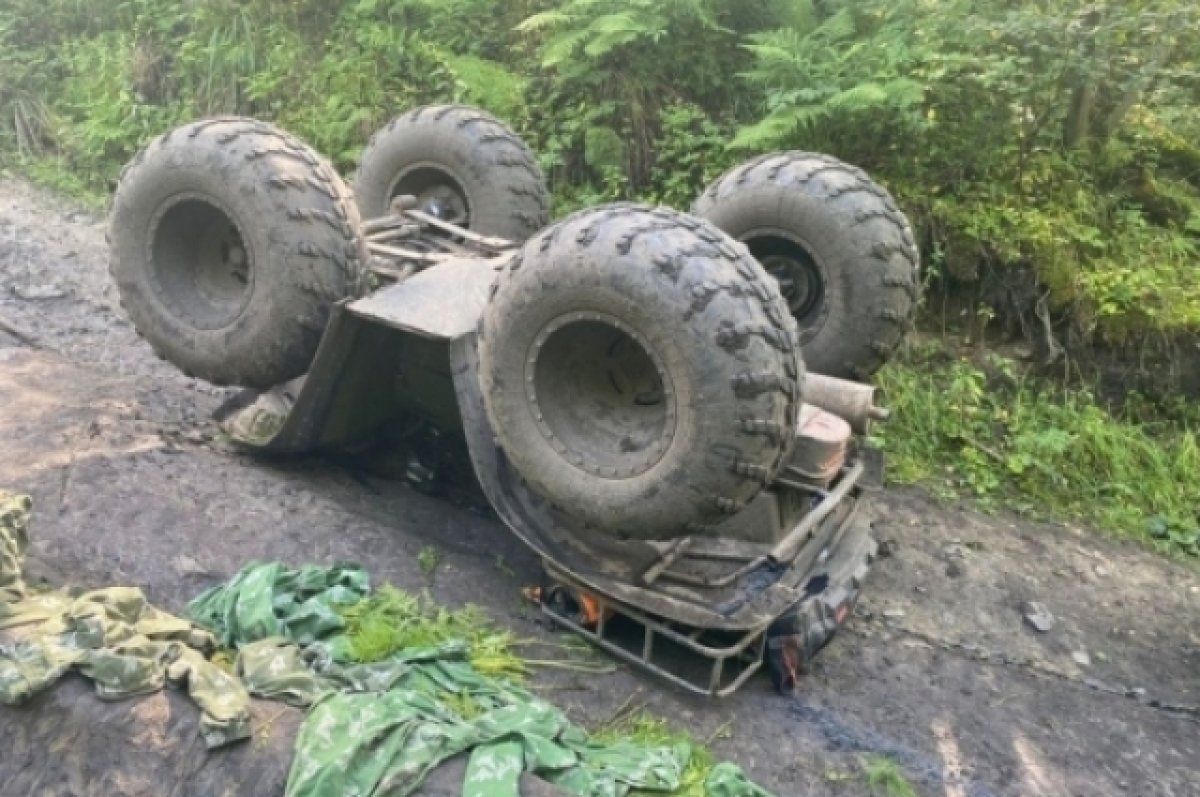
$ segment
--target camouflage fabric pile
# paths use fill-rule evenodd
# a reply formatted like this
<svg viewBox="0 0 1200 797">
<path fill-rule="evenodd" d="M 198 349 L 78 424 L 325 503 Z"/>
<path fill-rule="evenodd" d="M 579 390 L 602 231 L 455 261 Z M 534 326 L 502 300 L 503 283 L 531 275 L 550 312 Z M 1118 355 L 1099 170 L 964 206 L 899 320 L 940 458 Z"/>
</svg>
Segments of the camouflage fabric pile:
<svg viewBox="0 0 1200 797">
<path fill-rule="evenodd" d="M 249 694 L 311 709 L 298 735 L 286 791 L 288 797 L 402 796 L 416 793 L 431 770 L 452 756 L 469 755 L 463 797 L 519 797 L 519 776 L 526 771 L 580 797 L 623 797 L 633 790 L 666 793 L 679 789 L 692 752 L 686 745 L 656 746 L 625 741 L 597 744 L 557 708 L 511 682 L 482 676 L 470 663 L 466 643 L 406 649 L 375 663 L 353 663 L 339 607 L 356 604 L 370 593 L 367 573 L 353 566 L 291 570 L 277 563 L 251 564 L 226 583 L 205 592 L 189 605 L 189 614 L 201 627 L 151 607 L 139 589 L 113 588 L 74 595 L 61 591 L 36 594 L 25 585 L 22 566 L 28 542 L 29 498 L 0 492 L 0 629 L 20 627 L 17 640 L 0 648 L 0 703 L 17 703 L 48 687 L 72 668 L 94 681 L 101 698 L 116 699 L 155 691 L 168 684 L 185 687 L 202 710 L 201 731 L 210 748 L 249 736 Z M 770 797 L 730 764 L 713 768 L 704 787 L 709 797 Z M 238 649 L 235 675 L 226 672 L 208 660 L 219 644 Z"/>
<path fill-rule="evenodd" d="M 249 565 L 228 582 L 204 593 L 189 606 L 189 614 L 238 650 L 237 672 L 253 695 L 312 708 L 298 736 L 287 788 L 287 797 L 340 797 L 347 794 L 400 795 L 415 794 L 431 770 L 450 757 L 469 753 L 463 797 L 517 797 L 520 773 L 530 772 L 568 793 L 588 797 L 622 797 L 632 790 L 669 793 L 679 789 L 692 752 L 686 745 L 658 746 L 630 742 L 594 743 L 557 708 L 511 682 L 483 676 L 470 665 L 467 645 L 453 642 L 435 647 L 406 649 L 378 663 L 353 663 L 337 609 L 367 596 L 367 574 L 352 566 L 290 570 L 271 563 Z M 714 768 L 704 788 L 711 797 L 769 797 L 732 764 Z M 469 704 L 470 712 L 454 709 Z"/>
<path fill-rule="evenodd" d="M 140 589 L 117 587 L 73 595 L 63 590 L 32 595 L 23 578 L 23 559 L 28 542 L 29 498 L 0 492 L 0 629 L 17 629 L 16 641 L 0 646 L 0 704 L 20 703 L 52 685 L 72 668 L 93 681 L 100 698 L 116 699 L 154 692 L 169 684 L 185 688 L 202 711 L 201 732 L 210 749 L 250 736 L 250 700 L 240 681 L 207 660 L 217 643 L 213 636 L 190 623 L 149 606 Z"/>
<path fill-rule="evenodd" d="M 432 769 L 450 757 L 470 753 L 463 797 L 517 797 L 520 773 L 531 772 L 571 793 L 588 797 L 623 797 L 631 788 L 664 792 L 676 791 L 690 756 L 687 747 L 660 747 L 631 744 L 595 745 L 557 709 L 515 685 L 482 676 L 469 663 L 467 646 L 461 643 L 405 650 L 376 663 L 352 663 L 336 606 L 351 604 L 366 595 L 367 574 L 353 567 L 289 569 L 270 563 L 249 565 L 228 582 L 204 593 L 189 606 L 189 614 L 238 650 L 237 672 L 253 695 L 313 708 L 300 731 L 287 789 L 287 797 L 340 797 L 347 794 L 409 795 L 416 792 Z M 451 708 L 451 701 L 470 701 L 473 716 L 468 719 Z"/>
<path fill-rule="evenodd" d="M 632 791 L 670 793 L 680 790 L 692 752 L 687 745 L 655 746 L 626 741 L 595 743 L 557 708 L 525 692 L 482 679 L 467 666 L 459 674 L 462 680 L 430 681 L 420 667 L 412 669 L 405 685 L 380 693 L 336 693 L 316 703 L 301 730 L 288 783 L 288 797 L 338 797 L 349 794 L 407 795 L 416 793 L 427 774 L 442 761 L 459 754 L 470 753 L 462 797 L 518 797 L 521 772 L 529 772 L 571 794 L 586 797 L 623 797 Z M 715 765 L 703 783 L 706 797 L 772 797 L 769 793 L 752 783 L 736 764 Z M 467 719 L 451 709 L 439 688 L 475 689 L 471 696 L 486 706 L 479 715 Z"/>
<path fill-rule="evenodd" d="M 356 565 L 340 565 L 329 568 L 308 566 L 292 570 L 276 562 L 247 565 L 227 583 L 213 587 L 190 602 L 187 609 L 190 617 L 215 633 L 222 646 L 233 647 L 270 637 L 284 637 L 302 645 L 310 644 L 343 629 L 345 624 L 336 607 L 356 604 L 370 593 L 369 575 Z"/>
<path fill-rule="evenodd" d="M 460 717 L 434 692 L 420 686 L 377 693 L 340 693 L 318 703 L 300 731 L 288 791 L 296 797 L 329 797 L 353 793 L 412 795 L 431 769 L 452 756 L 470 752 L 463 797 L 514 797 L 522 771 L 531 772 L 571 794 L 605 797 L 625 795 L 631 787 L 647 791 L 671 792 L 677 789 L 690 754 L 686 748 L 647 747 L 628 742 L 602 746 L 589 744 L 586 734 L 571 725 L 559 710 L 536 698 L 514 694 L 494 694 L 487 697 L 488 708 L 472 720 Z"/>
</svg>

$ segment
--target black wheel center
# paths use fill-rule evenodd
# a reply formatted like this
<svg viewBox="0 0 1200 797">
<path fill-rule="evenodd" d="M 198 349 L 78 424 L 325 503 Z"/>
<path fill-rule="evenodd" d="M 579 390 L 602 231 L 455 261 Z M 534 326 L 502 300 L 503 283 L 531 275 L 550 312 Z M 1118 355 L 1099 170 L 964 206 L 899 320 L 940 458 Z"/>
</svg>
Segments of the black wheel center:
<svg viewBox="0 0 1200 797">
<path fill-rule="evenodd" d="M 240 286 L 246 286 L 249 282 L 249 262 L 246 251 L 236 228 L 232 227 L 227 230 L 225 238 L 221 241 L 220 252 L 221 268 L 216 269 L 217 276 L 227 275 L 230 280 Z"/>
<path fill-rule="evenodd" d="M 409 169 L 398 176 L 389 193 L 389 199 L 404 195 L 416 196 L 418 209 L 443 221 L 467 228 L 470 226 L 470 206 L 463 188 L 454 176 L 442 169 L 430 166 L 417 166 Z"/>
<path fill-rule="evenodd" d="M 744 239 L 751 252 L 767 272 L 777 281 L 781 294 L 802 330 L 816 327 L 824 316 L 826 294 L 824 274 L 818 263 L 802 245 L 792 239 L 777 235 L 764 234 Z"/>
<path fill-rule="evenodd" d="M 595 475 L 612 478 L 628 478 L 648 470 L 661 459 L 674 435 L 675 418 L 674 395 L 662 363 L 636 331 L 611 316 L 597 313 L 571 313 L 544 327 L 532 346 L 526 362 L 526 389 L 540 430 L 553 447 L 572 464 Z"/>
</svg>

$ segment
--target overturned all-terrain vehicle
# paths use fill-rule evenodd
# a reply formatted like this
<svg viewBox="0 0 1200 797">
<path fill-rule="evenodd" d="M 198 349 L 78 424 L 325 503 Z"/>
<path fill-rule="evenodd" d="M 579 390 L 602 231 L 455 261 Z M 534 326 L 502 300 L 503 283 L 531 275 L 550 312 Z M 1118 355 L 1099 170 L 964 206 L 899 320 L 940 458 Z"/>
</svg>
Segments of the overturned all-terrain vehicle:
<svg viewBox="0 0 1200 797">
<path fill-rule="evenodd" d="M 622 204 L 587 209 L 551 225 L 546 181 L 529 149 L 504 124 L 472 108 L 436 105 L 400 116 L 370 140 L 351 191 L 327 162 L 298 140 L 259 121 L 224 117 L 190 124 L 155 140 L 126 168 L 109 219 L 113 275 L 132 321 L 158 354 L 196 378 L 258 390 L 254 400 L 226 421 L 238 441 L 269 454 L 351 446 L 417 419 L 463 434 L 482 490 L 503 521 L 543 559 L 552 587 L 543 594 L 546 611 L 610 650 L 704 694 L 728 694 L 769 658 L 783 686 L 847 616 L 877 546 L 857 508 L 868 458 L 854 436 L 882 414 L 862 380 L 880 367 L 902 339 L 916 301 L 918 257 L 911 229 L 889 195 L 861 171 L 827 156 L 792 151 L 758 158 L 726 173 L 686 212 Z"/>
</svg>

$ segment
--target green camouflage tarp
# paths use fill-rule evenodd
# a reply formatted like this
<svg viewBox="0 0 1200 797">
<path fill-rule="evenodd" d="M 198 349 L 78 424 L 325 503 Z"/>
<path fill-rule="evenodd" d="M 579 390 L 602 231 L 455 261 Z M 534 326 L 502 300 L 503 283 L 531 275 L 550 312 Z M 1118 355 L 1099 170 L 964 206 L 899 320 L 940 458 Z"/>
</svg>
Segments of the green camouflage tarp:
<svg viewBox="0 0 1200 797">
<path fill-rule="evenodd" d="M 239 655 L 237 670 L 253 694 L 300 704 L 316 703 L 299 734 L 287 791 L 288 797 L 340 797 L 347 794 L 404 795 L 415 793 L 430 770 L 451 756 L 470 753 L 463 797 L 516 797 L 519 774 L 529 771 L 573 794 L 589 797 L 622 797 L 632 788 L 663 792 L 676 790 L 691 754 L 687 746 L 652 746 L 627 742 L 595 744 L 558 709 L 515 685 L 482 676 L 467 662 L 467 648 L 459 643 L 408 651 L 374 664 L 339 664 L 320 643 L 303 650 L 284 639 L 267 639 L 245 645 Z M 473 708 L 469 719 L 450 707 L 468 701 Z"/>
<path fill-rule="evenodd" d="M 188 605 L 188 614 L 193 620 L 215 633 L 221 645 L 231 647 L 270 637 L 286 637 L 304 646 L 345 627 L 336 606 L 355 604 L 369 593 L 369 579 L 367 573 L 357 566 L 345 565 L 326 568 L 311 566 L 291 570 L 278 563 L 255 564 L 246 566 L 228 582 L 204 592 Z"/>
<path fill-rule="evenodd" d="M 277 637 L 250 643 L 240 650 L 236 670 L 254 695 L 314 707 L 300 730 L 286 797 L 340 797 L 344 795 L 406 795 L 416 793 L 428 772 L 449 757 L 470 753 L 463 797 L 517 797 L 520 773 L 528 771 L 570 793 L 587 797 L 621 797 L 631 790 L 668 793 L 678 789 L 692 752 L 686 745 L 658 746 L 629 742 L 595 743 L 561 711 L 513 683 L 481 676 L 469 663 L 467 646 L 453 643 L 434 648 L 412 649 L 372 665 L 337 662 L 322 642 L 304 648 Z M 736 765 L 715 766 L 704 783 L 708 797 L 771 797 L 750 782 Z M 469 704 L 469 713 L 451 708 Z"/>
</svg>

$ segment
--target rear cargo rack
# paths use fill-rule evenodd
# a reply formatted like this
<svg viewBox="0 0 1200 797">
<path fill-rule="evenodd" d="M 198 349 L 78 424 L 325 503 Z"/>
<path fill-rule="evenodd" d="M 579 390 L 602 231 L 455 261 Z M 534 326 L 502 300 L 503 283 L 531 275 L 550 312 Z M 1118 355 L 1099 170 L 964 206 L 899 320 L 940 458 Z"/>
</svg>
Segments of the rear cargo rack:
<svg viewBox="0 0 1200 797">
<path fill-rule="evenodd" d="M 841 476 L 827 491 L 801 484 L 791 488 L 814 494 L 815 504 L 775 546 L 752 556 L 722 550 L 710 540 L 684 537 L 665 548 L 660 558 L 640 577 L 645 586 L 664 580 L 706 588 L 731 584 L 759 567 L 774 570 L 788 567 L 808 542 L 820 546 L 812 566 L 812 577 L 795 587 L 795 604 L 783 611 L 791 618 L 786 625 L 805 638 L 805 650 L 814 654 L 849 616 L 877 548 L 867 523 L 854 504 L 846 515 L 834 517 L 834 511 L 852 492 L 865 470 L 858 461 L 843 469 Z M 541 600 L 542 610 L 554 623 L 575 632 L 603 650 L 692 694 L 723 699 L 737 690 L 762 668 L 769 645 L 768 630 L 779 617 L 773 617 L 755 626 L 734 631 L 697 628 L 666 620 L 604 595 L 580 579 L 544 560 L 550 582 L 563 586 L 575 599 L 585 596 L 590 609 L 587 619 L 559 601 Z M 715 578 L 700 577 L 674 569 L 686 560 L 715 560 L 727 563 L 734 569 Z"/>
<path fill-rule="evenodd" d="M 552 579 L 578 592 L 592 595 L 600 614 L 593 628 L 586 626 L 548 601 L 542 603 L 542 611 L 557 624 L 578 634 L 609 653 L 641 668 L 689 692 L 709 697 L 723 698 L 733 693 L 762 667 L 766 645 L 766 625 L 748 631 L 720 632 L 697 629 L 686 630 L 676 624 L 668 623 L 626 605 L 613 603 L 589 590 L 586 586 L 562 572 L 548 568 Z M 680 659 L 681 654 L 693 658 L 666 663 L 665 659 Z"/>
</svg>

